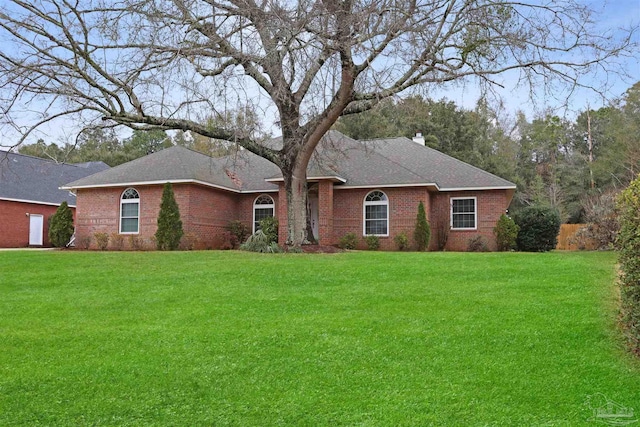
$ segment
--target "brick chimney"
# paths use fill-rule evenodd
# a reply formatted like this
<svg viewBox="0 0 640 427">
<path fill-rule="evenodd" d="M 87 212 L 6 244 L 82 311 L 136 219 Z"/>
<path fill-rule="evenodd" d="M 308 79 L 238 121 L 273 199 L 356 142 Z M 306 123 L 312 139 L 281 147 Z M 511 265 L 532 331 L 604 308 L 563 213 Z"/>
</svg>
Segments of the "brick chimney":
<svg viewBox="0 0 640 427">
<path fill-rule="evenodd" d="M 416 135 L 412 138 L 413 142 L 414 142 L 423 146 L 425 146 L 425 139 L 422 134 L 421 132 L 416 132 Z"/>
</svg>

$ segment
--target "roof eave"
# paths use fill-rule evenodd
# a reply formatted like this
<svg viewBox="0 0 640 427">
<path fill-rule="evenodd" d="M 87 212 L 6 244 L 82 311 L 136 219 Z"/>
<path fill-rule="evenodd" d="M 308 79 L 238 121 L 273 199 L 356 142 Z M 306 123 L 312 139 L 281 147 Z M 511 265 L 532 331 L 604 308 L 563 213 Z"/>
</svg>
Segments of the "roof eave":
<svg viewBox="0 0 640 427">
<path fill-rule="evenodd" d="M 59 206 L 63 203 L 62 202 L 58 203 L 48 202 L 39 201 L 35 200 L 17 199 L 13 198 L 0 197 L 0 200 L 12 202 L 22 203 L 35 204 L 50 206 Z M 69 207 L 74 207 L 75 209 L 75 205 L 68 204 Z"/>
<path fill-rule="evenodd" d="M 246 193 L 269 192 L 277 192 L 277 189 L 261 189 L 241 190 L 233 188 L 214 184 L 199 180 L 191 179 L 170 179 L 166 180 L 144 181 L 103 184 L 83 185 L 70 185 L 58 187 L 63 190 L 75 191 L 79 189 L 104 188 L 127 187 L 131 187 L 147 185 L 164 185 L 165 183 L 178 184 L 196 184 L 240 194 Z"/>
<path fill-rule="evenodd" d="M 397 184 L 377 184 L 355 185 L 347 185 L 336 187 L 334 189 L 354 189 L 377 188 L 382 188 L 405 187 L 432 187 L 440 191 L 440 189 L 436 183 L 401 183 Z"/>
<path fill-rule="evenodd" d="M 346 183 L 347 181 L 346 179 L 336 175 L 332 175 L 334 176 L 315 176 L 307 177 L 307 181 L 315 181 L 328 180 L 333 182 Z M 277 182 L 284 182 L 284 178 L 282 177 L 277 177 L 273 178 L 268 178 L 264 181 L 276 183 Z"/>
<path fill-rule="evenodd" d="M 499 190 L 515 190 L 517 186 L 514 185 L 510 186 L 492 186 L 470 187 L 462 187 L 442 188 L 438 189 L 443 192 L 445 191 L 449 192 L 454 191 L 476 191 Z"/>
</svg>

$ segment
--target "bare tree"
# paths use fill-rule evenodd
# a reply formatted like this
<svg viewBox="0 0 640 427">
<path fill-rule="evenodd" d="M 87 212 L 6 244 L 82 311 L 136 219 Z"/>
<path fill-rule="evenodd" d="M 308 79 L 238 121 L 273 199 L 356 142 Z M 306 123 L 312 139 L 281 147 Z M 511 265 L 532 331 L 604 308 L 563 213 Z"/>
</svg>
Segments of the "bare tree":
<svg viewBox="0 0 640 427">
<path fill-rule="evenodd" d="M 619 69 L 615 60 L 633 52 L 632 37 L 635 29 L 629 29 L 623 39 L 603 35 L 595 27 L 591 11 L 577 0 L 540 1 L 466 0 L 328 0 L 324 1 L 250 0 L 6 0 L 0 13 L 0 101 L 3 126 L 19 130 L 23 139 L 43 124 L 71 115 L 87 124 L 122 125 L 137 129 L 156 128 L 190 130 L 211 138 L 233 141 L 276 164 L 281 169 L 288 198 L 288 244 L 300 245 L 305 239 L 307 193 L 306 168 L 318 142 L 340 116 L 366 111 L 381 100 L 416 87 L 433 86 L 474 76 L 491 86 L 495 75 L 518 69 L 523 83 L 559 82 L 573 87 L 584 84 L 582 78 L 595 70 L 607 71 Z M 255 133 L 200 124 L 196 117 L 248 102 L 272 116 L 282 135 L 282 147 L 275 149 L 263 144 Z"/>
</svg>

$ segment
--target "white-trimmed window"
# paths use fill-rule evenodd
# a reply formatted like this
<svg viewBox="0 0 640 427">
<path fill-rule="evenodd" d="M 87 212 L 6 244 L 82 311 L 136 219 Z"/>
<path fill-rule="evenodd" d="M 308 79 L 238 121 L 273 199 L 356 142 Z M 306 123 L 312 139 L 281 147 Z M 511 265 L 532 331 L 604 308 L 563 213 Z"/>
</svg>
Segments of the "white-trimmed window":
<svg viewBox="0 0 640 427">
<path fill-rule="evenodd" d="M 477 229 L 477 197 L 461 197 L 459 198 L 451 198 L 451 215 L 450 217 L 451 229 L 456 230 L 473 230 Z"/>
<path fill-rule="evenodd" d="M 389 220 L 388 215 L 388 199 L 385 193 L 378 190 L 376 190 L 367 194 L 364 201 L 363 218 L 364 216 L 363 233 L 365 235 L 369 235 L 388 236 L 388 224 Z"/>
<path fill-rule="evenodd" d="M 260 221 L 266 218 L 270 217 L 274 217 L 275 208 L 275 204 L 273 199 L 268 195 L 260 195 L 254 202 L 253 211 L 254 215 L 253 222 L 253 234 L 260 229 Z"/>
<path fill-rule="evenodd" d="M 139 231 L 139 222 L 140 200 L 139 194 L 134 188 L 127 188 L 122 194 L 120 202 L 120 234 L 137 234 Z"/>
</svg>

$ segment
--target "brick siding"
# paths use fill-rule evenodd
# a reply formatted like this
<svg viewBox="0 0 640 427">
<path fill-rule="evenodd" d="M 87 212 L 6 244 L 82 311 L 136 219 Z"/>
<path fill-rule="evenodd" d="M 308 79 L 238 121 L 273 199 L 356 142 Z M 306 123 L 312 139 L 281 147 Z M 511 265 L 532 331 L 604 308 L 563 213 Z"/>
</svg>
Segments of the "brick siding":
<svg viewBox="0 0 640 427">
<path fill-rule="evenodd" d="M 239 220 L 249 227 L 252 227 L 253 211 L 253 202 L 258 195 L 240 195 L 193 184 L 175 184 L 173 187 L 175 199 L 179 206 L 185 237 L 194 243 L 194 249 L 216 249 L 222 246 L 224 239 L 223 235 L 230 221 Z M 91 239 L 91 249 L 96 249 L 95 233 L 106 233 L 110 236 L 119 234 L 120 212 L 120 198 L 124 190 L 130 187 L 113 187 L 115 188 L 79 189 L 77 193 L 78 218 L 77 237 L 79 243 L 84 239 Z M 133 236 L 141 241 L 144 248 L 150 249 L 154 248 L 154 236 L 157 229 L 157 217 L 159 212 L 162 194 L 162 185 L 134 186 L 140 197 L 140 209 L 139 234 L 124 234 L 124 249 L 131 249 L 129 236 Z M 270 194 L 276 200 L 276 195 Z"/>
<path fill-rule="evenodd" d="M 429 220 L 430 194 L 425 187 L 414 188 L 404 187 L 402 188 L 384 188 L 379 190 L 386 194 L 389 201 L 389 236 L 380 236 L 380 250 L 397 250 L 394 240 L 395 236 L 403 232 L 408 236 L 411 245 L 414 245 L 413 235 L 419 202 L 423 201 Z M 353 232 L 358 236 L 360 248 L 367 248 L 363 239 L 363 213 L 365 196 L 375 189 L 348 189 L 342 190 L 334 189 L 334 195 L 333 212 L 334 212 L 332 244 L 337 244 L 341 238 L 348 233 Z"/>
<path fill-rule="evenodd" d="M 445 249 L 451 251 L 466 251 L 471 239 L 481 236 L 485 238 L 489 249 L 493 251 L 497 250 L 497 245 L 493 230 L 498 220 L 508 207 L 508 199 L 506 190 L 493 190 L 489 191 L 464 191 L 435 194 L 431 212 L 431 218 L 437 218 L 432 226 L 432 234 L 436 238 L 429 249 L 436 250 L 438 232 L 448 234 Z M 450 228 L 450 199 L 459 197 L 477 197 L 477 230 L 454 230 Z"/>
<path fill-rule="evenodd" d="M 48 230 L 49 219 L 56 211 L 58 206 L 43 205 L 34 203 L 30 203 L 0 200 L 0 247 L 7 248 L 29 247 L 29 238 L 30 220 L 29 215 L 34 214 L 43 216 L 43 247 L 49 247 Z M 71 208 L 75 215 L 75 209 L 71 207 Z"/>
<path fill-rule="evenodd" d="M 496 244 L 493 229 L 497 221 L 508 205 L 509 198 L 505 190 L 440 193 L 432 191 L 425 187 L 380 188 L 389 198 L 389 236 L 380 236 L 380 250 L 397 250 L 394 237 L 403 232 L 407 234 L 411 245 L 415 245 L 413 235 L 419 202 L 423 200 L 432 232 L 430 250 L 444 249 L 454 251 L 466 251 L 471 238 L 485 236 L 489 249 L 496 250 Z M 229 221 L 239 220 L 251 228 L 253 219 L 253 203 L 260 194 L 236 194 L 193 184 L 176 184 L 173 189 L 179 206 L 185 234 L 194 239 L 196 249 L 219 248 Z M 367 248 L 363 238 L 363 209 L 365 196 L 374 189 L 342 189 L 327 181 L 318 184 L 319 228 L 319 240 L 322 245 L 336 245 L 345 234 L 352 232 L 358 236 L 359 248 Z M 77 239 L 91 238 L 91 247 L 96 248 L 94 236 L 96 232 L 118 235 L 120 199 L 125 187 L 95 189 L 79 189 L 77 197 Z M 140 195 L 140 232 L 136 236 L 149 248 L 153 248 L 153 237 L 157 228 L 157 221 L 162 191 L 162 185 L 134 187 Z M 450 201 L 451 197 L 477 197 L 478 230 L 450 230 Z M 276 215 L 279 221 L 279 242 L 283 245 L 287 237 L 287 214 L 286 196 L 282 184 L 278 194 L 268 193 L 274 199 Z M 332 212 L 332 217 L 326 216 L 327 212 Z M 28 242 L 28 217 L 26 238 Z"/>
</svg>

